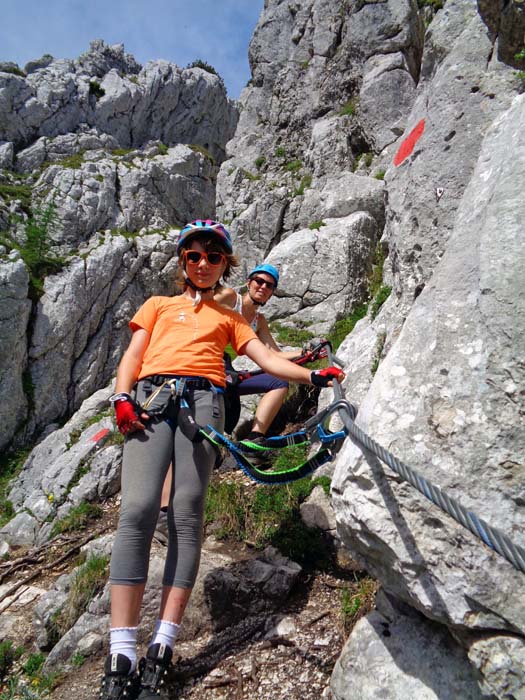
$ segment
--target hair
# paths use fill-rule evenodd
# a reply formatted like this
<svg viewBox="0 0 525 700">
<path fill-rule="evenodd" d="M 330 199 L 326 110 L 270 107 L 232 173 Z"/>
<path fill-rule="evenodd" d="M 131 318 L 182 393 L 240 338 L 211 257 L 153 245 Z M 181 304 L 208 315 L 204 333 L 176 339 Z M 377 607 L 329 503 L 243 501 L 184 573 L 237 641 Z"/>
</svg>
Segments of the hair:
<svg viewBox="0 0 525 700">
<path fill-rule="evenodd" d="M 221 252 L 225 257 L 227 262 L 226 267 L 222 275 L 222 280 L 227 280 L 231 274 L 234 267 L 238 267 L 240 263 L 238 259 L 234 254 L 230 254 L 217 237 L 209 233 L 203 232 L 190 237 L 181 247 L 179 252 L 178 269 L 176 275 L 176 283 L 180 290 L 184 291 L 188 285 L 183 273 L 183 257 L 182 253 L 189 248 L 191 244 L 195 241 L 200 243 L 206 252 Z M 220 280 L 215 285 L 214 290 L 221 288 Z"/>
</svg>

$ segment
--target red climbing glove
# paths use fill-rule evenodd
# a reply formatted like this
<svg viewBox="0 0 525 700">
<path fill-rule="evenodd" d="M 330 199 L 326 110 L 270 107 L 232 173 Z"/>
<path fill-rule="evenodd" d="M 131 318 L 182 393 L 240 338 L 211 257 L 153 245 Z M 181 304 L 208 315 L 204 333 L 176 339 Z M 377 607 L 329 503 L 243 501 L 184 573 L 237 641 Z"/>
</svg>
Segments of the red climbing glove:
<svg viewBox="0 0 525 700">
<path fill-rule="evenodd" d="M 117 427 L 120 433 L 125 434 L 132 432 L 138 428 L 144 428 L 144 426 L 140 421 L 137 411 L 138 406 L 129 394 L 122 392 L 122 393 L 113 395 L 110 399 L 110 402 L 113 403 L 115 410 Z"/>
<path fill-rule="evenodd" d="M 331 366 L 324 369 L 311 371 L 311 381 L 314 386 L 325 388 L 329 386 L 331 382 L 335 379 L 340 382 L 345 378 L 345 374 L 338 367 Z"/>
</svg>

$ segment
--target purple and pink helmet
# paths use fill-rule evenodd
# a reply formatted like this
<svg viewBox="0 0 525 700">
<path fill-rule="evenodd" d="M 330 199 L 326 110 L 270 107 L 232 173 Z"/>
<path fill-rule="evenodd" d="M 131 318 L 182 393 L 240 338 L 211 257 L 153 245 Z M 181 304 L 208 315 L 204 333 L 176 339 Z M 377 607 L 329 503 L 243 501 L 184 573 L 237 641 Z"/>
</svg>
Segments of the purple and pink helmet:
<svg viewBox="0 0 525 700">
<path fill-rule="evenodd" d="M 212 233 L 224 247 L 229 254 L 233 254 L 233 249 L 230 234 L 222 223 L 211 220 L 196 220 L 184 226 L 180 232 L 177 244 L 177 255 L 179 255 L 181 248 L 191 237 L 205 233 Z"/>
</svg>

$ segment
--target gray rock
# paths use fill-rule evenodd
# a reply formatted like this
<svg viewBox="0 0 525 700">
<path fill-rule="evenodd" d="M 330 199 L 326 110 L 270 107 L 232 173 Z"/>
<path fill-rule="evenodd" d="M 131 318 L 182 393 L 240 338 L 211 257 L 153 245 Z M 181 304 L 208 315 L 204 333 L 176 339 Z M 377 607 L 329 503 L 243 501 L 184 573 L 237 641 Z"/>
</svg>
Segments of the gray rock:
<svg viewBox="0 0 525 700">
<path fill-rule="evenodd" d="M 451 0 L 433 21 L 422 64 L 422 76 L 414 106 L 407 121 L 407 133 L 425 118 L 425 130 L 410 157 L 396 167 L 391 161 L 385 177 L 388 191 L 389 211 L 384 237 L 389 246 L 396 290 L 402 295 L 402 302 L 407 310 L 428 280 L 444 252 L 455 221 L 457 210 L 478 158 L 482 139 L 495 118 L 509 107 L 515 93 L 513 71 L 500 63 L 487 65 L 486 58 L 492 48 L 485 26 L 476 11 L 476 2 L 464 0 Z M 438 95 L 439 99 L 429 101 L 430 96 Z"/>
<path fill-rule="evenodd" d="M 72 434 L 66 427 L 53 433 L 39 444 L 31 453 L 9 494 L 9 498 L 17 509 L 27 508 L 41 522 L 51 517 L 67 496 L 70 485 L 75 479 L 79 471 L 92 455 L 104 443 L 113 427 L 111 418 L 104 418 L 98 422 L 88 426 L 81 434 L 77 442 L 72 442 Z"/>
<path fill-rule="evenodd" d="M 168 235 L 155 234 L 134 240 L 108 233 L 86 258 L 75 258 L 67 269 L 46 279 L 45 292 L 37 307 L 30 353 L 32 382 L 35 388 L 35 415 L 39 424 L 44 425 L 65 412 L 71 412 L 96 389 L 110 381 L 125 346 L 129 341 L 127 322 L 146 297 L 156 293 L 171 294 L 174 290 L 173 260 L 176 242 Z"/>
<path fill-rule="evenodd" d="M 483 690 L 487 693 L 495 693 L 498 698 L 513 698 L 517 700 L 523 700 L 525 696 L 525 688 L 522 681 L 525 676 L 525 643 L 523 638 L 491 635 L 482 636 L 469 645 L 468 652 L 469 658 L 475 667 L 479 670 L 483 677 Z"/>
<path fill-rule="evenodd" d="M 24 67 L 24 73 L 28 74 L 32 73 L 42 68 L 46 68 L 55 58 L 49 54 L 45 54 L 38 59 L 33 60 L 28 62 Z"/>
<path fill-rule="evenodd" d="M 57 643 L 57 628 L 55 622 L 57 616 L 60 612 L 68 598 L 68 595 L 74 574 L 65 574 L 56 579 L 53 585 L 39 600 L 33 609 L 33 616 L 32 621 L 36 644 L 40 649 L 48 651 Z"/>
<path fill-rule="evenodd" d="M 335 515 L 331 507 L 329 498 L 321 486 L 316 486 L 308 498 L 301 504 L 300 509 L 301 517 L 306 526 L 310 528 L 316 528 L 335 535 L 336 523 Z"/>
<path fill-rule="evenodd" d="M 356 303 L 362 299 L 366 285 L 364 272 L 373 253 L 377 239 L 377 227 L 374 219 L 363 211 L 340 219 L 327 219 L 319 230 L 301 230 L 290 235 L 274 248 L 265 261 L 280 268 L 282 280 L 275 295 L 267 305 L 265 312 L 269 318 L 282 318 L 293 314 L 294 319 L 316 323 L 318 332 L 325 333 L 338 317 L 342 316 Z M 310 264 L 315 259 L 315 265 Z"/>
<path fill-rule="evenodd" d="M 0 541 L 9 545 L 20 546 L 25 546 L 34 544 L 37 536 L 40 525 L 39 521 L 31 513 L 22 511 L 18 513 L 6 524 L 0 530 Z"/>
<path fill-rule="evenodd" d="M 378 605 L 383 610 L 375 610 L 358 621 L 345 645 L 332 673 L 331 688 L 334 700 L 372 699 L 405 700 L 410 697 L 426 700 L 480 700 L 488 697 L 481 691 L 477 674 L 469 666 L 465 652 L 454 640 L 445 628 L 428 620 L 406 607 L 399 609 L 386 601 Z"/>
<path fill-rule="evenodd" d="M 18 148 L 43 136 L 51 137 L 76 132 L 83 124 L 116 138 L 122 148 L 138 147 L 155 138 L 170 146 L 179 143 L 198 144 L 220 161 L 224 156 L 224 146 L 233 134 L 237 120 L 237 111 L 234 103 L 227 98 L 223 82 L 219 77 L 198 68 L 183 70 L 166 61 L 150 62 L 142 69 L 132 56 L 125 53 L 122 45 L 107 46 L 101 41 L 95 41 L 88 52 L 75 61 L 55 60 L 24 77 L 10 73 L 0 75 L 0 140 L 13 141 Z"/>
<path fill-rule="evenodd" d="M 200 570 L 179 634 L 179 640 L 193 639 L 202 634 L 223 629 L 253 615 L 276 610 L 289 593 L 301 570 L 300 566 L 280 555 L 270 547 L 255 559 L 235 563 L 220 544 L 209 538 L 204 543 Z M 46 660 L 45 669 L 49 671 L 61 666 L 67 667 L 75 653 L 80 652 L 86 656 L 101 652 L 106 645 L 109 629 L 109 585 L 104 591 L 89 604 L 87 609 L 70 629 L 53 647 Z M 140 643 L 147 641 L 158 615 L 164 565 L 164 559 L 154 551 L 150 562 L 149 575 L 142 607 Z M 35 622 L 40 638 L 47 639 L 43 631 L 66 600 L 62 593 L 66 593 L 75 572 L 60 580 L 44 599 L 39 602 Z M 105 538 L 101 546 L 94 544 L 89 551 L 106 551 L 112 540 Z M 53 605 L 54 598 L 58 604 Z"/>
<path fill-rule="evenodd" d="M 359 94 L 359 119 L 369 137 L 375 152 L 380 152 L 391 143 L 395 142 L 404 131 L 406 126 L 406 120 L 416 96 L 416 82 L 411 74 L 404 55 L 399 53 L 384 55 L 375 55 L 369 58 L 364 67 L 363 81 Z M 382 108 L 378 109 L 379 104 Z"/>
<path fill-rule="evenodd" d="M 28 298 L 29 275 L 23 262 L 16 253 L 6 257 L 0 254 L 0 358 L 0 386 L 3 399 L 0 405 L 0 423 L 2 427 L 0 434 L 0 450 L 8 445 L 12 436 L 26 418 L 28 405 L 23 384 L 27 381 L 26 371 L 27 363 L 26 335 L 31 307 L 31 303 Z"/>
<path fill-rule="evenodd" d="M 525 314 L 520 290 L 525 273 L 519 247 L 518 223 L 523 204 L 518 176 L 525 154 L 525 146 L 519 125 L 525 118 L 525 97 L 516 97 L 510 109 L 496 120 L 486 136 L 477 166 L 457 212 L 456 223 L 445 252 L 430 281 L 411 310 L 398 339 L 379 368 L 369 392 L 359 410 L 358 423 L 382 445 L 388 445 L 393 452 L 494 527 L 498 527 L 519 544 L 523 517 L 522 469 L 516 456 L 523 452 L 523 433 L 514 428 L 522 422 L 517 396 L 524 368 L 515 350 L 523 344 Z M 365 458 L 357 447 L 349 444 L 339 454 L 333 484 L 333 496 L 341 538 L 390 589 L 432 618 L 456 628 L 490 628 L 494 632 L 523 633 L 525 622 L 523 603 L 523 575 L 467 531 L 396 478 L 370 457 Z M 504 689 L 514 681 L 502 679 L 496 694 L 504 698 Z"/>
<path fill-rule="evenodd" d="M 341 171 L 335 175 L 327 176 L 314 183 L 311 189 L 307 190 L 304 197 L 294 199 L 286 212 L 284 223 L 288 231 L 293 231 L 326 221 L 326 219 L 341 219 L 357 212 L 363 212 L 374 218 L 380 231 L 384 227 L 385 213 L 384 203 L 385 191 L 384 184 L 380 180 L 360 176 L 348 171 Z"/>
<path fill-rule="evenodd" d="M 13 166 L 14 148 L 12 142 L 0 142 L 0 168 L 2 169 L 11 170 Z"/>
</svg>

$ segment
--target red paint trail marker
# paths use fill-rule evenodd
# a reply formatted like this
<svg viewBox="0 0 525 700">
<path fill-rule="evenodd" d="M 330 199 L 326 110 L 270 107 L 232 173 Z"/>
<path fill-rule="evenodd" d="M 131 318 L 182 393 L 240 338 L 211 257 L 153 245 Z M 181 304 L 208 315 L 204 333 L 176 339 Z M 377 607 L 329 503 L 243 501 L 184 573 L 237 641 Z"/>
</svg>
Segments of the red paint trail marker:
<svg viewBox="0 0 525 700">
<path fill-rule="evenodd" d="M 403 163 L 406 158 L 411 154 L 417 142 L 423 134 L 425 127 L 425 119 L 421 119 L 406 138 L 402 142 L 393 160 L 394 165 L 398 166 Z"/>
<path fill-rule="evenodd" d="M 92 435 L 91 441 L 96 442 L 97 442 L 107 435 L 110 431 L 108 428 L 105 428 L 96 433 L 93 437 Z"/>
</svg>

